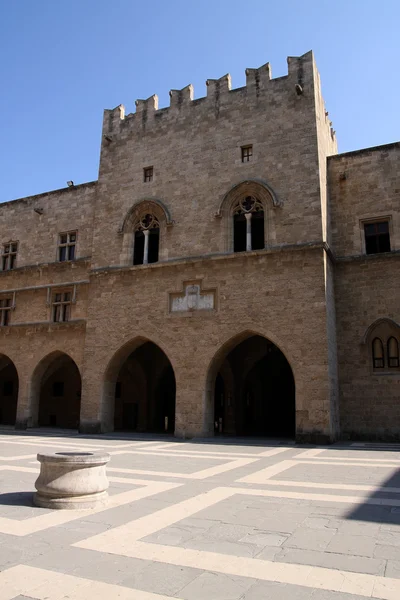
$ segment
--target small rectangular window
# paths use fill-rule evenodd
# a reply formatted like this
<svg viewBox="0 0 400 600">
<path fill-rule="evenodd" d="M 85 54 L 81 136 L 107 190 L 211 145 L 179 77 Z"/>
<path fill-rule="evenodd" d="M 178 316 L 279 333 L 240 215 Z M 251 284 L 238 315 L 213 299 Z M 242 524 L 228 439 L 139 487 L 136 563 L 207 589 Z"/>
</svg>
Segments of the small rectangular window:
<svg viewBox="0 0 400 600">
<path fill-rule="evenodd" d="M 11 270 L 15 268 L 16 259 L 17 255 L 18 247 L 18 242 L 10 242 L 3 245 L 2 262 L 2 270 L 6 271 L 7 270 Z"/>
<path fill-rule="evenodd" d="M 242 163 L 249 162 L 251 159 L 253 155 L 253 147 L 252 145 L 248 145 L 246 146 L 242 146 L 241 149 L 241 157 Z"/>
<path fill-rule="evenodd" d="M 53 322 L 65 322 L 70 320 L 71 312 L 71 292 L 63 292 L 54 294 L 53 298 L 52 307 L 52 318 Z"/>
<path fill-rule="evenodd" d="M 366 254 L 372 254 L 390 252 L 391 248 L 390 244 L 389 223 L 388 221 L 380 221 L 382 222 L 370 223 L 364 223 L 365 244 Z"/>
<path fill-rule="evenodd" d="M 153 179 L 153 167 L 152 166 L 144 168 L 144 182 L 151 182 Z"/>
<path fill-rule="evenodd" d="M 77 231 L 70 232 L 59 234 L 58 255 L 58 261 L 61 262 L 74 260 L 76 255 L 76 251 Z"/>
<path fill-rule="evenodd" d="M 10 320 L 11 306 L 11 299 L 9 298 L 3 298 L 1 299 L 0 300 L 0 326 L 6 326 L 8 325 Z"/>
</svg>

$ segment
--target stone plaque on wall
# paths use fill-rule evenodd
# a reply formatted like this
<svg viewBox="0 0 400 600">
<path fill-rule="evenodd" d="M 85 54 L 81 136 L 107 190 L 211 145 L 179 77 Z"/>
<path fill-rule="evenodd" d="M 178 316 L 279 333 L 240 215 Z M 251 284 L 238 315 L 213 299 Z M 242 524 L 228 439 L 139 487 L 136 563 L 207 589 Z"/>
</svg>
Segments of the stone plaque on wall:
<svg viewBox="0 0 400 600">
<path fill-rule="evenodd" d="M 170 294 L 169 308 L 170 312 L 175 312 L 208 311 L 215 309 L 215 290 L 201 290 L 201 285 L 198 283 L 190 283 L 185 285 L 184 292 Z"/>
</svg>

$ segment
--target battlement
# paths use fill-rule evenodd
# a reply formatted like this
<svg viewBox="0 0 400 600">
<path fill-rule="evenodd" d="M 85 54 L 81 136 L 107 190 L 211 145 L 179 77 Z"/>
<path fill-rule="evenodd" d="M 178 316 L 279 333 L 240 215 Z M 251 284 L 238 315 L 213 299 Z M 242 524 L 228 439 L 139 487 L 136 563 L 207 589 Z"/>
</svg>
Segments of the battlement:
<svg viewBox="0 0 400 600">
<path fill-rule="evenodd" d="M 109 144 L 117 138 L 124 137 L 129 132 L 144 133 L 156 123 L 167 119 L 194 118 L 193 110 L 200 106 L 205 110 L 218 117 L 221 110 L 228 109 L 246 101 L 255 103 L 272 101 L 279 102 L 286 95 L 292 98 L 294 102 L 305 102 L 314 95 L 315 77 L 315 65 L 312 50 L 301 56 L 287 58 L 288 68 L 288 74 L 282 77 L 272 79 L 271 64 L 267 63 L 258 68 L 249 68 L 245 70 L 246 80 L 246 86 L 232 89 L 230 73 L 225 75 L 218 79 L 210 79 L 206 80 L 207 95 L 194 101 L 194 87 L 190 84 L 179 90 L 174 89 L 169 91 L 170 101 L 169 107 L 158 109 L 158 97 L 156 93 L 147 99 L 139 99 L 135 101 L 136 111 L 125 116 L 125 109 L 123 104 L 104 112 L 103 133 L 103 140 Z"/>
</svg>

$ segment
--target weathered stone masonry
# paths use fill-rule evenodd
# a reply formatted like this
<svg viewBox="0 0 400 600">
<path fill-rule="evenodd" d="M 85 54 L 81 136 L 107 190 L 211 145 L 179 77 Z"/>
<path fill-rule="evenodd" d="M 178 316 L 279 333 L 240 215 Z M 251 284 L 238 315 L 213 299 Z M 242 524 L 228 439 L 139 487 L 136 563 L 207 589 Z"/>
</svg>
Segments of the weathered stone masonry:
<svg viewBox="0 0 400 600">
<path fill-rule="evenodd" d="M 193 101 L 193 86 L 170 91 L 170 107 L 159 110 L 157 97 L 136 101 L 136 113 L 126 115 L 123 107 L 105 111 L 98 181 L 9 202 L 0 205 L 3 257 L 10 242 L 19 243 L 13 270 L 0 270 L 0 301 L 4 300 L 9 322 L 0 328 L 0 421 L 24 428 L 38 425 L 79 427 L 82 432 L 103 432 L 119 428 L 174 431 L 177 436 L 207 436 L 215 433 L 294 434 L 299 441 L 331 441 L 340 437 L 400 439 L 400 372 L 392 355 L 400 338 L 399 266 L 400 248 L 400 143 L 338 155 L 335 136 L 323 100 L 312 52 L 288 59 L 288 76 L 272 79 L 269 65 L 246 71 L 246 87 L 231 90 L 230 75 L 207 81 L 207 96 Z M 380 239 L 381 251 L 367 254 L 364 224 L 379 224 L 390 229 Z M 73 260 L 60 260 L 60 242 L 74 244 Z M 55 304 L 66 302 L 66 313 L 55 312 Z M 377 339 L 381 340 L 384 356 L 380 359 Z"/>
</svg>

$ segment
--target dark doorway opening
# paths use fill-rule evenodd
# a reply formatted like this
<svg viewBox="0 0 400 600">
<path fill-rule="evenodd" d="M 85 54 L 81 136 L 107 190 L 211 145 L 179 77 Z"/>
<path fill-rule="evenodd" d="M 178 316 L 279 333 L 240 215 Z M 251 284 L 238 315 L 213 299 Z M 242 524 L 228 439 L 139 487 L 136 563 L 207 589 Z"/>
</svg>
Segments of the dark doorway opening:
<svg viewBox="0 0 400 600">
<path fill-rule="evenodd" d="M 5 425 L 15 425 L 16 419 L 18 396 L 18 375 L 13 362 L 6 355 L 0 355 L 0 424 Z"/>
<path fill-rule="evenodd" d="M 54 427 L 68 429 L 79 429 L 81 397 L 81 379 L 78 367 L 70 357 L 64 354 L 59 354 L 50 361 L 45 370 L 40 383 L 40 392 L 38 422 L 39 426 L 46 427 Z"/>
<path fill-rule="evenodd" d="M 276 345 L 261 336 L 252 336 L 239 344 L 226 356 L 216 377 L 214 393 L 214 432 L 227 434 L 295 438 L 295 386 L 291 368 L 286 358 Z"/>
<path fill-rule="evenodd" d="M 114 420 L 114 430 L 119 431 L 130 431 L 160 433 L 174 433 L 175 427 L 175 400 L 176 390 L 175 377 L 170 361 L 162 350 L 155 344 L 151 342 L 146 342 L 129 355 L 120 369 L 116 385 Z"/>
</svg>

